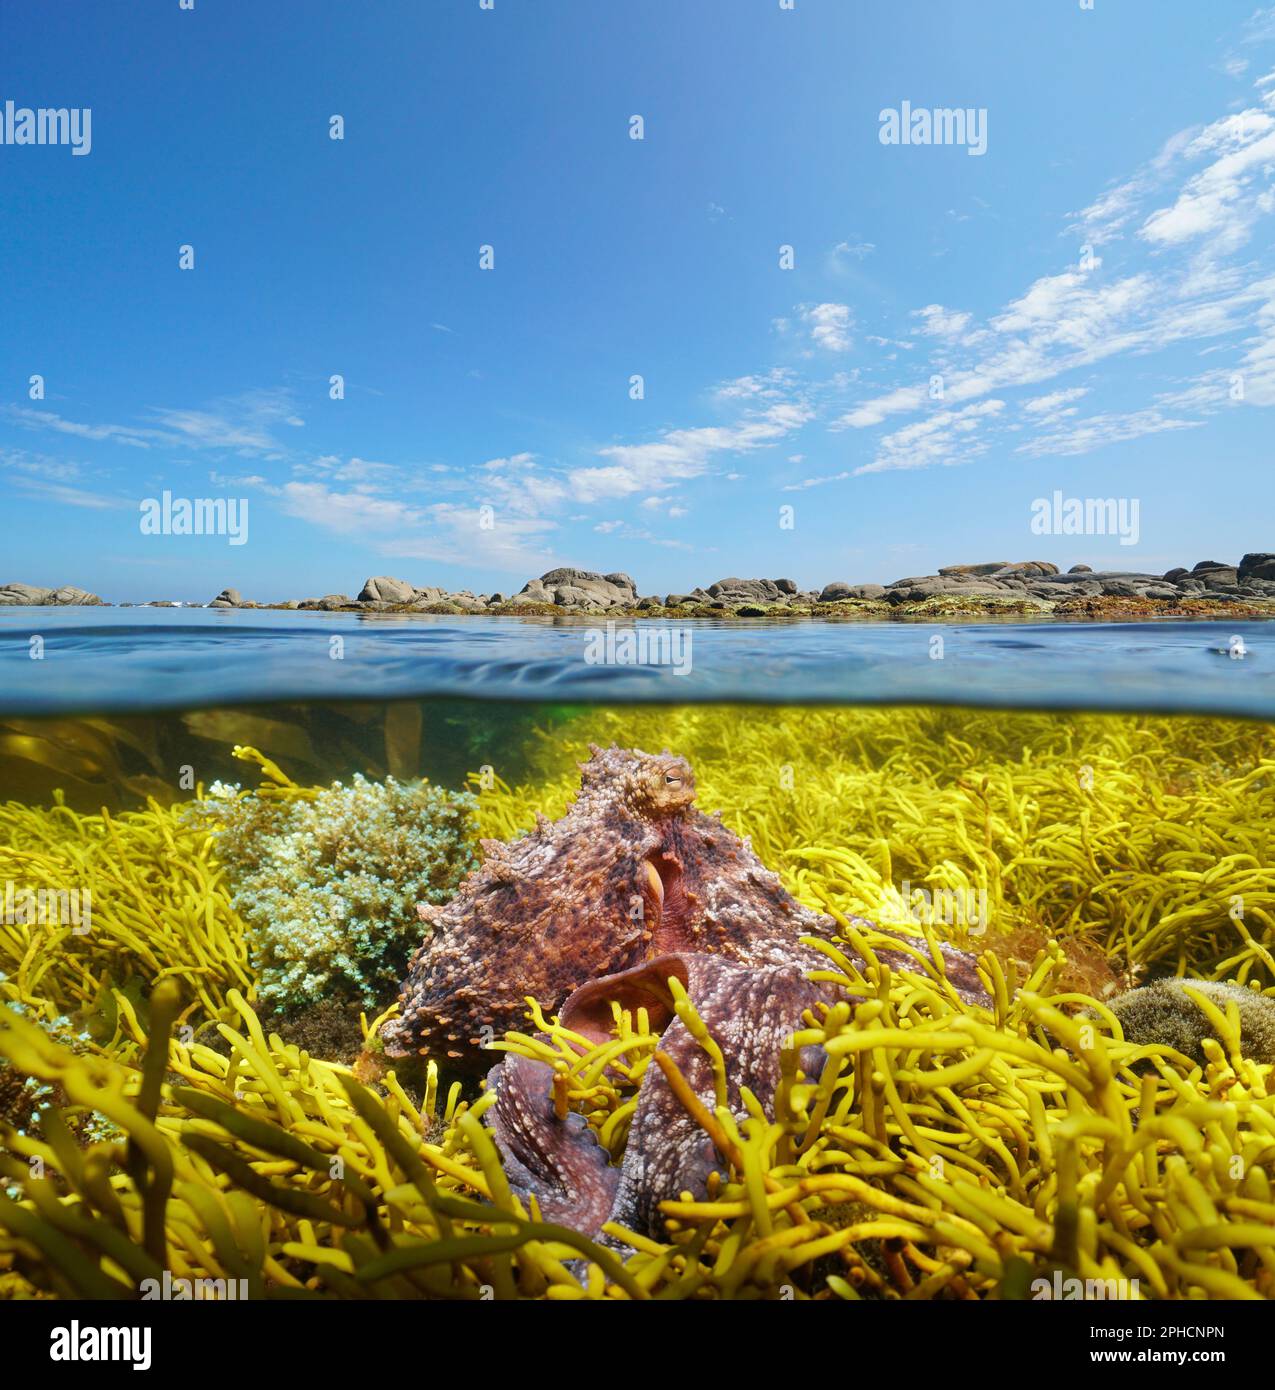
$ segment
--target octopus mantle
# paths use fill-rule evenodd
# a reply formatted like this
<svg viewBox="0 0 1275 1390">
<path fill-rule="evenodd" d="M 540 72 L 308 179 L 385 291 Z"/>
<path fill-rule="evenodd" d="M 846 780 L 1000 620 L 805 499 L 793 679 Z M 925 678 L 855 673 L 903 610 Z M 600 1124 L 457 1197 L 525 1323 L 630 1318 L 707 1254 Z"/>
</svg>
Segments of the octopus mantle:
<svg viewBox="0 0 1275 1390">
<path fill-rule="evenodd" d="M 484 861 L 445 906 L 417 908 L 431 930 L 413 958 L 400 997 L 400 1014 L 381 1031 L 389 1056 L 419 1053 L 449 1059 L 454 1069 L 485 1072 L 483 1049 L 504 1033 L 525 1023 L 528 995 L 553 1012 L 581 986 L 667 956 L 710 956 L 756 970 L 811 969 L 821 961 L 800 939 L 835 936 L 836 923 L 798 903 L 754 853 L 749 842 L 695 807 L 695 775 L 683 757 L 592 746 L 590 759 L 581 765 L 581 790 L 565 815 L 555 822 L 539 815 L 535 829 L 509 844 L 483 841 Z M 985 999 L 971 957 L 943 948 L 948 979 L 968 999 Z M 908 969 L 909 957 L 884 953 L 887 962 Z"/>
</svg>

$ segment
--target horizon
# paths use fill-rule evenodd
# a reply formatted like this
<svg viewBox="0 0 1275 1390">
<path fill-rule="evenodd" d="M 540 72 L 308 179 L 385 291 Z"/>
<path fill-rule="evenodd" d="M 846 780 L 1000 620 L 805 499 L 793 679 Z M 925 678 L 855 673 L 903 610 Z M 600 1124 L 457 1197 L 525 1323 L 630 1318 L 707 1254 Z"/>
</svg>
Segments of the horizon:
<svg viewBox="0 0 1275 1390">
<path fill-rule="evenodd" d="M 572 0 L 548 13 L 471 0 L 427 12 L 399 0 L 358 15 L 327 0 L 294 17 L 233 2 L 112 13 L 72 0 L 51 11 L 0 15 L 7 65 L 0 98 L 8 314 L 0 414 L 0 488 L 8 524 L 5 582 L 85 588 L 111 602 L 208 602 L 227 586 L 260 603 L 319 597 L 385 574 L 454 591 L 511 592 L 553 567 L 631 574 L 642 593 L 686 592 L 725 577 L 794 579 L 803 591 L 837 581 L 879 583 L 997 559 L 1155 573 L 1275 547 L 1259 520 L 1275 513 L 1269 425 L 1275 392 L 1275 6 L 1020 5 L 856 10 L 829 0 L 709 0 L 689 12 L 670 0 L 606 11 Z M 1033 530 L 1038 501 L 1122 502 L 1137 539 L 1115 532 Z M 146 502 L 166 494 L 246 521 L 212 536 L 146 531 Z"/>
</svg>

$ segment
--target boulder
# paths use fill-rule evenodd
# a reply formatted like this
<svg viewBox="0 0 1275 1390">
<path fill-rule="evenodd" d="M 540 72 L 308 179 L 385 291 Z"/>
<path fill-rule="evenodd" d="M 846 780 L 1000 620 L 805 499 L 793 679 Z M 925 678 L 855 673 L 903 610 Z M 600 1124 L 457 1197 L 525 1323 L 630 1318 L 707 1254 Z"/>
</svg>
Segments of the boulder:
<svg viewBox="0 0 1275 1390">
<path fill-rule="evenodd" d="M 349 596 L 341 594 L 330 594 L 318 601 L 317 607 L 325 611 L 334 611 L 351 605 L 352 601 Z"/>
<path fill-rule="evenodd" d="M 1013 591 L 996 582 L 952 576 L 931 576 L 907 581 L 903 586 L 893 585 L 887 586 L 884 596 L 893 604 L 917 601 L 941 595 L 964 596 L 1012 595 Z"/>
<path fill-rule="evenodd" d="M 992 573 L 996 578 L 1035 578 L 1059 574 L 1059 568 L 1050 562 L 1037 561 L 1011 563 Z"/>
<path fill-rule="evenodd" d="M 885 586 L 870 583 L 853 585 L 842 581 L 836 581 L 825 586 L 818 596 L 816 601 L 826 603 L 853 598 L 868 599 L 883 598 L 886 594 Z"/>
<path fill-rule="evenodd" d="M 367 579 L 358 596 L 359 602 L 374 601 L 393 603 L 404 603 L 411 602 L 418 592 L 413 585 L 400 579 L 386 576 L 380 576 Z"/>
<path fill-rule="evenodd" d="M 0 588 L 0 604 L 13 605 L 43 605 L 50 602 L 53 590 L 20 583 L 11 583 Z"/>
<path fill-rule="evenodd" d="M 1163 579 L 1170 583 L 1177 583 L 1186 578 L 1190 572 L 1183 567 L 1175 567 L 1164 574 Z"/>
<path fill-rule="evenodd" d="M 45 606 L 49 605 L 66 606 L 74 605 L 87 606 L 104 606 L 104 602 L 98 595 L 74 586 L 62 586 L 56 589 L 52 589 L 15 582 L 0 587 L 0 605 L 23 606 Z"/>
<path fill-rule="evenodd" d="M 232 608 L 241 606 L 243 602 L 241 592 L 233 587 L 222 590 L 207 606 L 211 608 Z"/>
<path fill-rule="evenodd" d="M 103 606 L 103 601 L 100 597 L 85 590 L 74 586 L 63 586 L 53 591 L 47 602 L 58 605 Z"/>
<path fill-rule="evenodd" d="M 787 602 L 797 591 L 796 583 L 789 579 L 746 579 L 731 577 L 717 581 L 709 586 L 707 592 L 711 599 L 719 600 L 729 607 L 736 607 L 744 604 L 761 605 Z"/>
<path fill-rule="evenodd" d="M 943 577 L 956 576 L 985 576 L 1010 568 L 1010 562 L 987 562 L 975 564 L 954 565 L 940 568 L 938 574 Z M 914 580 L 906 582 L 917 582 Z"/>
<path fill-rule="evenodd" d="M 546 603 L 565 608 L 580 608 L 586 611 L 599 611 L 615 607 L 634 607 L 638 597 L 636 584 L 628 575 L 621 573 L 603 574 L 562 566 L 530 581 L 511 602 L 525 601 Z"/>
<path fill-rule="evenodd" d="M 1240 580 L 1258 579 L 1263 580 L 1275 580 L 1275 553 L 1261 552 L 1252 552 L 1244 555 L 1239 564 L 1237 572 Z"/>
<path fill-rule="evenodd" d="M 1076 574 L 1087 574 L 1092 573 L 1092 567 L 1082 563 L 1073 565 L 1066 573 L 1073 575 Z"/>
</svg>

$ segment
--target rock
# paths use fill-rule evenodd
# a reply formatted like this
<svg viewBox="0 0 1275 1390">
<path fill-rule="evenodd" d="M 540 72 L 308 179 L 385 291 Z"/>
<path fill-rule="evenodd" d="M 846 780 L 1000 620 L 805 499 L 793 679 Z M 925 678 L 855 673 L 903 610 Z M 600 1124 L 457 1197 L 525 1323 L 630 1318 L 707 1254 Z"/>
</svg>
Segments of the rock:
<svg viewBox="0 0 1275 1390">
<path fill-rule="evenodd" d="M 448 601 L 450 596 L 441 587 L 431 586 L 420 590 L 415 590 L 408 606 L 413 611 L 425 611 L 433 604 Z"/>
<path fill-rule="evenodd" d="M 19 583 L 11 583 L 0 588 L 0 604 L 13 605 L 44 605 L 50 601 L 53 590 Z"/>
<path fill-rule="evenodd" d="M 0 587 L 0 605 L 43 606 L 104 606 L 103 600 L 98 596 L 86 590 L 73 586 L 62 586 L 56 589 L 51 589 L 14 582 Z"/>
<path fill-rule="evenodd" d="M 331 594 L 318 601 L 317 606 L 324 611 L 334 611 L 351 605 L 352 601 L 349 596 L 341 594 Z"/>
<path fill-rule="evenodd" d="M 969 576 L 985 576 L 1010 568 L 1010 562 L 989 562 L 977 564 L 956 565 L 939 568 L 938 575 L 944 577 L 968 575 Z M 906 582 L 913 583 L 918 581 L 911 580 Z"/>
<path fill-rule="evenodd" d="M 379 576 L 367 579 L 358 596 L 359 602 L 376 601 L 394 603 L 405 603 L 413 600 L 417 592 L 413 585 L 403 580 L 385 576 Z"/>
<path fill-rule="evenodd" d="M 1080 563 L 1072 566 L 1067 572 L 1069 574 L 1087 574 L 1092 573 L 1092 568 L 1086 564 Z"/>
<path fill-rule="evenodd" d="M 840 581 L 836 581 L 825 586 L 814 601 L 825 603 L 854 598 L 865 599 L 877 599 L 886 596 L 885 586 L 870 583 L 853 585 Z"/>
<path fill-rule="evenodd" d="M 1050 562 L 1037 561 L 1011 563 L 994 572 L 994 576 L 1000 578 L 1012 578 L 1017 576 L 1032 577 L 1052 576 L 1059 573 L 1058 567 Z"/>
<path fill-rule="evenodd" d="M 222 590 L 207 606 L 211 608 L 232 608 L 241 606 L 243 602 L 241 592 L 233 587 Z"/>
<path fill-rule="evenodd" d="M 1102 592 L 1105 596 L 1131 598 L 1175 598 L 1179 596 L 1177 587 L 1167 583 L 1157 576 L 1142 574 L 1099 575 Z"/>
<path fill-rule="evenodd" d="M 671 593 L 664 598 L 664 606 L 671 608 L 680 607 L 693 602 L 691 595 Z"/>
<path fill-rule="evenodd" d="M 19 583 L 11 583 L 0 587 L 0 604 L 11 605 L 43 605 L 49 603 L 53 590 Z"/>
<path fill-rule="evenodd" d="M 1183 567 L 1175 567 L 1163 575 L 1164 580 L 1171 583 L 1177 583 L 1186 577 L 1190 572 Z"/>
<path fill-rule="evenodd" d="M 1050 601 L 1082 597 L 1098 597 L 1103 593 L 1102 583 L 1088 575 L 1082 574 L 1075 577 L 1075 581 L 1063 585 L 1047 580 L 1039 580 L 1025 585 L 1025 591 L 1032 596 Z"/>
<path fill-rule="evenodd" d="M 1192 569 L 1192 574 L 1199 574 L 1205 571 L 1219 570 L 1235 568 L 1223 562 L 1207 560 L 1197 563 Z"/>
<path fill-rule="evenodd" d="M 599 611 L 615 607 L 633 608 L 637 600 L 637 586 L 628 575 L 621 573 L 605 574 L 564 567 L 552 570 L 529 582 L 512 602 L 520 600 L 545 603 L 560 607 Z"/>
<path fill-rule="evenodd" d="M 1239 564 L 1237 572 L 1240 580 L 1260 579 L 1265 580 L 1275 580 L 1275 553 L 1261 552 L 1252 552 L 1244 555 Z"/>
<path fill-rule="evenodd" d="M 997 583 L 949 576 L 935 576 L 908 581 L 906 587 L 888 586 L 884 596 L 893 604 L 918 601 L 940 595 L 969 596 L 1003 595 L 1012 591 Z"/>
<path fill-rule="evenodd" d="M 640 610 L 648 610 L 658 608 L 662 606 L 661 600 L 656 596 L 647 596 L 640 599 L 637 606 Z"/>
<path fill-rule="evenodd" d="M 85 590 L 74 586 L 63 586 L 55 590 L 47 602 L 58 605 L 103 606 L 103 601 L 100 597 Z"/>
<path fill-rule="evenodd" d="M 1198 567 L 1192 572 L 1194 577 L 1200 580 L 1208 589 L 1225 588 L 1233 588 L 1238 582 L 1238 575 L 1236 567 L 1217 566 L 1202 570 Z"/>
<path fill-rule="evenodd" d="M 499 592 L 494 592 L 488 600 L 488 606 L 496 606 L 501 604 L 505 601 L 503 595 Z"/>
<path fill-rule="evenodd" d="M 707 592 L 709 597 L 720 601 L 729 607 L 736 607 L 742 604 L 762 605 L 786 602 L 797 590 L 795 582 L 790 580 L 748 579 L 729 577 L 709 585 Z"/>
</svg>

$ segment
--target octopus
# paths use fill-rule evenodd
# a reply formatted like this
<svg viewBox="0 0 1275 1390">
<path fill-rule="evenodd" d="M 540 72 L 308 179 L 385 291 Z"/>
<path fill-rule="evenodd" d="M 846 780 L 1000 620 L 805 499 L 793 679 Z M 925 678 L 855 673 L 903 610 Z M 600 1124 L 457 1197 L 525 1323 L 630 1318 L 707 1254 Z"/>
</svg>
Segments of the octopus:
<svg viewBox="0 0 1275 1390">
<path fill-rule="evenodd" d="M 454 1071 L 482 1074 L 484 1048 L 525 1020 L 528 995 L 553 1012 L 576 990 L 592 981 L 622 974 L 663 955 L 704 954 L 756 970 L 795 966 L 808 971 L 823 962 L 801 939 L 835 937 L 836 921 L 799 903 L 753 852 L 750 842 L 695 806 L 696 784 L 689 762 L 666 751 L 658 755 L 590 744 L 590 759 L 580 765 L 582 787 L 565 815 L 554 822 L 539 814 L 534 830 L 511 842 L 482 841 L 483 859 L 445 906 L 420 905 L 417 912 L 431 930 L 412 959 L 399 997 L 400 1013 L 381 1030 L 387 1055 L 446 1057 Z M 983 994 L 971 957 L 943 947 L 947 977 L 968 999 Z M 886 951 L 881 958 L 895 968 L 910 968 L 912 958 Z"/>
<path fill-rule="evenodd" d="M 552 1068 L 531 1058 L 510 1054 L 488 1077 L 497 1099 L 488 1113 L 512 1188 L 525 1201 L 534 1195 L 544 1220 L 568 1226 L 625 1256 L 632 1252 L 622 1242 L 600 1232 L 609 1221 L 648 1236 L 661 1233 L 660 1203 L 689 1191 L 696 1198 L 707 1194 L 712 1173 L 724 1170 L 727 1162 L 659 1065 L 651 1064 L 644 1073 L 621 1164 L 616 1167 L 582 1116 L 569 1112 L 561 1118 L 555 1109 Z M 833 989 L 813 983 L 798 964 L 754 968 L 700 953 L 673 953 L 579 988 L 562 1007 L 561 1022 L 594 1043 L 608 1040 L 612 1029 L 611 1000 L 631 1009 L 646 1007 L 653 1031 L 663 1032 L 657 1052 L 672 1063 L 701 1106 L 711 1114 L 717 1104 L 711 1060 L 674 1011 L 669 979 L 678 978 L 721 1049 L 726 1062 L 727 1103 L 738 1121 L 747 1114 L 740 1094 L 745 1086 L 768 1108 L 778 1085 L 781 1049 L 809 1010 L 832 999 Z M 818 1076 L 825 1058 L 821 1048 L 803 1048 L 800 1067 L 807 1076 Z"/>
<path fill-rule="evenodd" d="M 829 962 L 807 939 L 834 939 L 838 923 L 798 902 L 721 817 L 697 809 L 694 771 L 682 757 L 591 745 L 578 796 L 559 821 L 538 816 L 535 829 L 511 843 L 483 841 L 484 860 L 447 904 L 417 909 L 431 930 L 412 960 L 400 996 L 400 1013 L 381 1033 L 389 1056 L 444 1055 L 457 1071 L 482 1072 L 485 1047 L 526 1020 L 529 995 L 588 1040 L 605 1041 L 613 1028 L 612 1000 L 627 1008 L 645 1007 L 664 1054 L 710 1113 L 717 1102 L 709 1059 L 674 1011 L 670 980 L 676 977 L 724 1053 L 731 1108 L 742 1118 L 741 1089 L 746 1087 L 765 1106 L 774 1098 L 782 1046 L 815 1007 L 845 994 L 809 975 Z M 512 1185 L 524 1198 L 535 1195 L 543 1217 L 593 1236 L 611 1221 L 645 1234 L 659 1230 L 659 1203 L 686 1190 L 701 1196 L 725 1160 L 659 1065 L 649 1066 L 643 1077 L 622 1163 L 614 1166 L 581 1115 L 557 1113 L 550 1067 L 511 1053 L 486 1077 L 497 1098 L 488 1112 Z M 941 944 L 941 972 L 966 1002 L 989 1003 L 972 956 Z M 876 955 L 893 969 L 916 969 L 915 954 L 885 949 Z M 823 1056 L 808 1047 L 800 1060 L 806 1076 L 818 1075 Z M 842 938 L 838 949 L 863 966 Z"/>
</svg>

